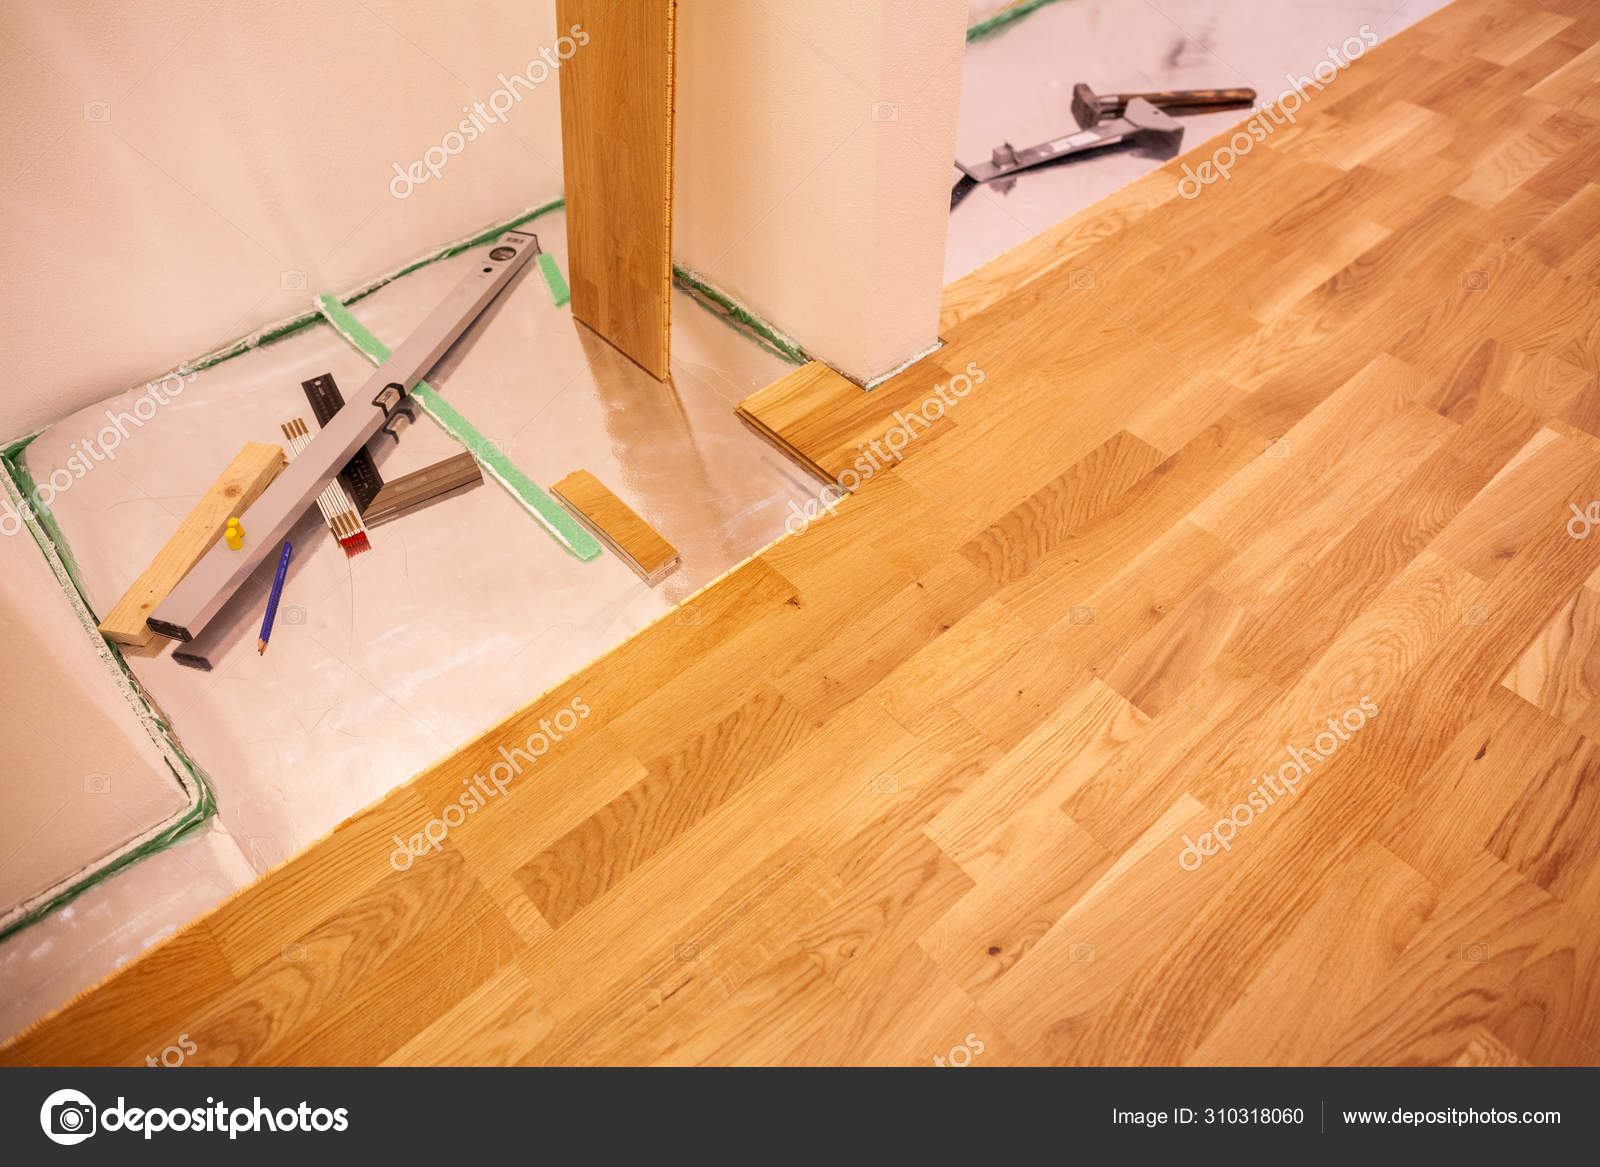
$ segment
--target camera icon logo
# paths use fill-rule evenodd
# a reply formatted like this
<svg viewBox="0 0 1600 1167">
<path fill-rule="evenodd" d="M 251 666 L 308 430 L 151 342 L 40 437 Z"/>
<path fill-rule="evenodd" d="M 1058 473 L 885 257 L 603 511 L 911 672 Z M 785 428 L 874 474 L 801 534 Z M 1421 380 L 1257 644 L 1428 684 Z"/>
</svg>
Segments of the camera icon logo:
<svg viewBox="0 0 1600 1167">
<path fill-rule="evenodd" d="M 92 1136 L 97 1130 L 97 1111 L 93 1102 L 81 1092 L 70 1089 L 62 1089 L 49 1094 L 41 1108 L 40 1119 L 43 1131 L 53 1142 L 63 1145 L 75 1145 Z"/>
<path fill-rule="evenodd" d="M 291 270 L 280 273 L 280 288 L 284 291 L 305 291 L 308 287 L 308 276 L 306 272 L 298 270 Z"/>
</svg>

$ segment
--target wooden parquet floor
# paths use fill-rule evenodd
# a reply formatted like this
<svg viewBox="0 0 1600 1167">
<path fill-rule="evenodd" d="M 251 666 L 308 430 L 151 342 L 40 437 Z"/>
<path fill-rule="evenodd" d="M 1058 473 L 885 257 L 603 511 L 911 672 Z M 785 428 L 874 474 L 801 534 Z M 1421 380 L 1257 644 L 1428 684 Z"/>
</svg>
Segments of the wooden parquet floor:
<svg viewBox="0 0 1600 1167">
<path fill-rule="evenodd" d="M 965 1043 L 974 1064 L 1595 1064 L 1600 1048 L 1600 549 L 1583 516 L 1600 494 L 1600 8 L 1584 0 L 1460 0 L 1356 61 L 1191 200 L 1175 162 L 949 289 L 942 350 L 869 395 L 813 373 L 745 404 L 751 419 L 831 475 L 889 453 L 849 496 L 620 647 L 4 1047 L 7 1063 L 138 1063 L 186 1033 L 197 1063 L 929 1063 Z"/>
</svg>

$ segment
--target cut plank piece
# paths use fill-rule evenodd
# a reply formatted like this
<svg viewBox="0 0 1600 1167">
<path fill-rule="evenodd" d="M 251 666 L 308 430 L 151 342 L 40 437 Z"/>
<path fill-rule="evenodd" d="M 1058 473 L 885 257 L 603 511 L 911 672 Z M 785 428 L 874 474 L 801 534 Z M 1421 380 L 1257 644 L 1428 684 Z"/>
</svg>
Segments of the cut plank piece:
<svg viewBox="0 0 1600 1167">
<path fill-rule="evenodd" d="M 829 406 L 836 401 L 849 402 L 864 394 L 862 389 L 822 362 L 813 360 L 742 401 L 736 409 L 737 415 L 764 437 L 822 479 L 831 480 L 832 476 L 799 445 L 803 439 L 788 431 L 825 416 Z"/>
<path fill-rule="evenodd" d="M 786 454 L 817 475 L 850 492 L 888 463 L 899 463 L 902 451 L 914 440 L 919 451 L 955 428 L 950 406 L 984 382 L 987 374 L 970 361 L 964 371 L 948 372 L 939 353 L 923 359 L 867 392 L 822 362 L 812 362 L 742 400 L 736 408 L 737 415 Z M 939 406 L 937 414 L 927 412 L 932 405 Z"/>
<path fill-rule="evenodd" d="M 560 98 L 567 224 L 573 314 L 659 380 L 668 376 L 670 310 L 675 0 L 557 0 L 557 26 L 570 32 L 580 47 L 560 69 Z"/>
<path fill-rule="evenodd" d="M 649 584 L 655 586 L 678 566 L 680 559 L 678 551 L 647 524 L 643 519 L 589 472 L 581 470 L 571 473 L 552 486 L 552 493 L 601 541 Z"/>
<path fill-rule="evenodd" d="M 251 442 L 246 445 L 202 497 L 153 560 L 99 625 L 100 632 L 113 642 L 131 646 L 147 645 L 155 635 L 146 625 L 146 618 L 220 537 L 229 518 L 242 514 L 284 467 L 286 458 L 278 445 Z"/>
</svg>

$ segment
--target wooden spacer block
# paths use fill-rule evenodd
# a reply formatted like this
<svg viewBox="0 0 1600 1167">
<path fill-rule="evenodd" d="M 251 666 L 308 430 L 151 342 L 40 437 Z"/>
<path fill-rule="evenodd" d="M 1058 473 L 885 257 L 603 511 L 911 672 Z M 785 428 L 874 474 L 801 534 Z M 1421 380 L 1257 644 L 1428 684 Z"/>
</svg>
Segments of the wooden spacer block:
<svg viewBox="0 0 1600 1167">
<path fill-rule="evenodd" d="M 144 572 L 138 577 L 98 627 L 101 633 L 112 642 L 132 646 L 147 645 L 156 635 L 146 625 L 146 618 L 221 536 L 229 518 L 242 514 L 286 465 L 282 448 L 274 444 L 247 443 L 184 519 Z"/>
<path fill-rule="evenodd" d="M 589 472 L 580 470 L 568 475 L 552 486 L 551 493 L 568 508 L 582 524 L 651 586 L 657 584 L 679 565 L 680 557 L 677 549 L 651 528 L 643 519 Z"/>
<path fill-rule="evenodd" d="M 463 451 L 433 465 L 384 483 L 362 514 L 362 520 L 369 528 L 398 517 L 432 501 L 481 482 L 483 475 L 471 451 Z"/>
</svg>

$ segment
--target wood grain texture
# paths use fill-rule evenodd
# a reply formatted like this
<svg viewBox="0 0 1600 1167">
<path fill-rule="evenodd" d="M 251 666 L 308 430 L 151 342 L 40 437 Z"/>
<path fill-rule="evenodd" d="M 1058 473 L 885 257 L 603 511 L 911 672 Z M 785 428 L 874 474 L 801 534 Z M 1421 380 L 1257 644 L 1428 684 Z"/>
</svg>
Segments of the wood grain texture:
<svg viewBox="0 0 1600 1167">
<path fill-rule="evenodd" d="M 673 570 L 680 561 L 679 552 L 589 471 L 578 470 L 567 475 L 552 486 L 552 491 L 586 527 L 633 570 L 653 586 Z"/>
<path fill-rule="evenodd" d="M 220 538 L 229 518 L 241 516 L 286 464 L 282 449 L 274 444 L 248 442 L 208 489 L 143 572 L 98 626 L 103 636 L 121 645 L 138 646 L 149 644 L 156 634 L 147 627 L 146 618 Z"/>
<path fill-rule="evenodd" d="M 559 69 L 564 178 L 573 314 L 656 378 L 665 380 L 669 373 L 676 0 L 557 0 L 557 28 L 578 41 L 577 51 Z"/>
<path fill-rule="evenodd" d="M 1585 0 L 1460 0 L 1364 56 L 1195 200 L 1178 197 L 1170 168 L 952 286 L 945 349 L 868 394 L 812 366 L 747 401 L 747 417 L 823 476 L 834 477 L 971 366 L 985 374 L 801 533 L 777 542 L 608 654 L 0 1050 L 7 1063 L 137 1062 L 184 1030 L 200 1044 L 193 1061 L 557 1064 L 928 1064 L 973 1033 L 985 1044 L 975 1064 L 1595 1064 L 1600 1058 L 1600 539 L 1569 534 L 1570 508 L 1600 498 L 1600 294 L 1584 233 L 1595 209 L 1600 26 Z M 1227 848 L 1187 851 L 1233 819 Z"/>
<path fill-rule="evenodd" d="M 862 388 L 822 362 L 811 361 L 741 402 L 736 412 L 745 421 L 819 477 L 852 490 L 863 473 L 871 475 L 882 461 L 892 460 L 881 447 L 869 454 L 868 444 L 884 437 L 882 399 L 868 404 Z M 926 360 L 917 367 L 926 372 Z"/>
</svg>

